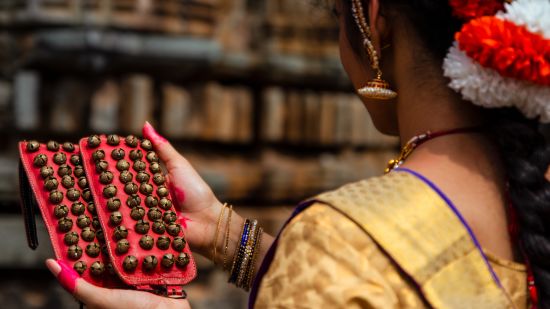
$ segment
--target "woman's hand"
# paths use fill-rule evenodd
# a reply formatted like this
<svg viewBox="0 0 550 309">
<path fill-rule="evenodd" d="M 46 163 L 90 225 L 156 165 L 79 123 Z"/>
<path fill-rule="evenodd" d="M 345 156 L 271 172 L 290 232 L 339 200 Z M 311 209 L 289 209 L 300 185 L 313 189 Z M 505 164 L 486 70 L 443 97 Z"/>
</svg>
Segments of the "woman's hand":
<svg viewBox="0 0 550 309">
<path fill-rule="evenodd" d="M 152 294 L 148 292 L 132 290 L 108 289 L 95 286 L 87 282 L 83 279 L 69 266 L 62 261 L 58 262 L 50 258 L 45 262 L 48 268 L 58 280 L 62 286 L 78 300 L 84 303 L 88 309 L 106 309 L 110 308 L 117 309 L 122 308 L 145 309 L 163 308 L 164 309 L 190 309 L 189 301 L 182 299 L 173 299 Z"/>
<path fill-rule="evenodd" d="M 167 180 L 176 208 L 186 217 L 182 219 L 186 237 L 193 251 L 205 256 L 211 258 L 211 253 L 217 220 L 223 205 L 217 199 L 210 188 L 186 159 L 176 151 L 170 143 L 165 138 L 158 134 L 154 128 L 147 121 L 143 128 L 143 136 L 151 141 L 156 151 L 160 158 L 165 164 L 168 171 Z"/>
</svg>

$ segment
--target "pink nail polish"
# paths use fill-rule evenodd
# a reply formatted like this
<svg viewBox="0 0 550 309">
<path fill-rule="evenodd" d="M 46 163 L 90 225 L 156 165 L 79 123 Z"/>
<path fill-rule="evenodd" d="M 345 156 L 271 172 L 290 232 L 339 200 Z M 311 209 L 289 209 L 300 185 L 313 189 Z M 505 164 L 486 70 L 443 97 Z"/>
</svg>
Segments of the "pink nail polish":
<svg viewBox="0 0 550 309">
<path fill-rule="evenodd" d="M 159 134 L 149 122 L 146 122 L 143 127 L 142 132 L 143 136 L 150 140 L 155 144 L 160 144 L 165 143 L 168 141 L 166 139 Z"/>
<path fill-rule="evenodd" d="M 61 260 L 56 261 L 61 268 L 61 270 L 58 275 L 57 278 L 60 283 L 64 289 L 68 291 L 69 293 L 74 294 L 74 293 L 76 289 L 76 281 L 79 277 L 79 276 L 76 271 L 71 268 L 67 263 Z"/>
</svg>

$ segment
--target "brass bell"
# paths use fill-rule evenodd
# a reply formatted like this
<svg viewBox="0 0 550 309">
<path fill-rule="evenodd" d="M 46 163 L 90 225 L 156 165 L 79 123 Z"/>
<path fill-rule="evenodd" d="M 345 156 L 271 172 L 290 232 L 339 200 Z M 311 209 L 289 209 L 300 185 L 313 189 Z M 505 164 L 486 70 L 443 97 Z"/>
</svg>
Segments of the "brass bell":
<svg viewBox="0 0 550 309">
<path fill-rule="evenodd" d="M 90 191 L 89 188 L 87 188 L 82 191 L 82 198 L 87 202 L 91 202 L 92 200 L 92 196 Z"/>
<path fill-rule="evenodd" d="M 134 161 L 139 160 L 143 157 L 143 154 L 141 150 L 139 149 L 133 149 L 135 150 L 131 150 L 129 154 L 130 159 Z"/>
<path fill-rule="evenodd" d="M 48 150 L 51 151 L 58 151 L 59 149 L 59 144 L 55 141 L 49 140 L 51 141 L 48 141 L 46 145 Z"/>
<path fill-rule="evenodd" d="M 76 202 L 71 205 L 71 213 L 76 216 L 78 216 L 84 214 L 86 208 L 83 203 L 79 202 Z"/>
<path fill-rule="evenodd" d="M 55 190 L 50 192 L 49 199 L 51 203 L 56 204 L 60 203 L 63 199 L 63 193 Z"/>
<path fill-rule="evenodd" d="M 129 255 L 128 257 L 127 255 L 123 261 L 123 267 L 126 271 L 130 272 L 135 270 L 137 266 L 137 258 L 134 256 Z"/>
<path fill-rule="evenodd" d="M 158 185 L 162 185 L 165 181 L 165 177 L 161 173 L 157 173 L 153 175 L 153 182 Z"/>
<path fill-rule="evenodd" d="M 101 140 L 99 136 L 97 135 L 92 135 L 88 137 L 88 141 L 87 146 L 91 148 L 95 148 L 99 146 L 101 142 Z"/>
<path fill-rule="evenodd" d="M 113 235 L 116 240 L 124 239 L 127 238 L 128 234 L 128 231 L 124 226 L 120 225 L 121 226 L 117 226 L 114 230 Z"/>
<path fill-rule="evenodd" d="M 88 202 L 87 210 L 88 208 L 88 212 L 94 215 L 96 214 L 96 211 L 95 204 L 91 202 L 89 204 Z"/>
<path fill-rule="evenodd" d="M 46 179 L 44 183 L 44 188 L 49 191 L 52 191 L 57 189 L 59 184 L 56 178 L 51 177 L 47 179 Z"/>
<path fill-rule="evenodd" d="M 159 158 L 155 151 L 149 151 L 148 153 L 147 151 L 146 158 L 147 160 L 152 163 L 157 163 L 159 162 Z"/>
<path fill-rule="evenodd" d="M 147 235 L 143 235 L 145 236 L 142 236 L 139 242 L 141 248 L 148 250 L 152 249 L 152 248 L 154 244 L 154 240 L 151 236 Z"/>
<path fill-rule="evenodd" d="M 143 218 L 145 214 L 145 211 L 143 207 L 138 206 L 133 208 L 132 209 L 130 213 L 130 217 L 135 220 L 139 220 Z"/>
<path fill-rule="evenodd" d="M 163 257 L 161 261 L 161 265 L 165 268 L 171 268 L 174 264 L 174 258 L 173 254 L 168 253 L 168 254 L 163 255 Z"/>
<path fill-rule="evenodd" d="M 122 239 L 118 241 L 116 247 L 116 252 L 119 254 L 123 254 L 128 252 L 130 245 L 127 239 Z"/>
<path fill-rule="evenodd" d="M 95 231 L 95 236 L 98 240 L 103 242 L 104 241 L 105 241 L 104 233 L 102 229 L 97 229 L 96 233 Z"/>
<path fill-rule="evenodd" d="M 72 173 L 72 168 L 66 164 L 61 164 L 63 165 L 60 165 L 57 172 L 60 177 L 62 177 L 66 175 L 71 175 Z"/>
<path fill-rule="evenodd" d="M 121 203 L 120 199 L 116 198 L 109 198 L 107 202 L 107 207 L 109 211 L 116 211 L 120 209 Z"/>
<path fill-rule="evenodd" d="M 150 175 L 145 172 L 139 172 L 136 177 L 136 180 L 140 183 L 145 183 L 149 181 L 150 177 Z"/>
<path fill-rule="evenodd" d="M 118 135 L 112 134 L 107 136 L 107 144 L 112 145 L 110 146 L 115 146 L 119 145 L 120 141 L 120 137 Z"/>
<path fill-rule="evenodd" d="M 123 159 L 117 162 L 116 167 L 120 172 L 125 171 L 129 169 L 130 167 L 130 166 L 129 162 Z"/>
<path fill-rule="evenodd" d="M 137 147 L 139 140 L 136 136 L 132 135 L 128 135 L 125 139 L 125 143 L 130 147 L 134 148 Z"/>
<path fill-rule="evenodd" d="M 169 224 L 175 222 L 177 219 L 177 215 L 174 211 L 168 210 L 169 211 L 165 211 L 163 215 L 163 219 L 166 224 Z"/>
<path fill-rule="evenodd" d="M 68 246 L 74 245 L 78 243 L 79 239 L 79 237 L 77 233 L 72 231 L 67 233 L 64 236 L 64 243 Z"/>
<path fill-rule="evenodd" d="M 99 173 L 103 172 L 108 170 L 108 162 L 104 160 L 99 160 L 101 161 L 96 162 L 95 167 L 96 167 L 96 171 Z"/>
<path fill-rule="evenodd" d="M 105 184 L 110 184 L 113 180 L 114 176 L 112 172 L 108 171 L 101 172 L 99 179 L 100 183 Z"/>
<path fill-rule="evenodd" d="M 115 211 L 110 214 L 110 223 L 114 225 L 117 225 L 121 223 L 123 218 L 122 219 L 122 215 L 119 211 Z"/>
<path fill-rule="evenodd" d="M 155 162 L 154 162 L 150 164 L 149 168 L 150 172 L 154 174 L 155 173 L 159 173 L 161 172 L 161 168 L 159 163 Z"/>
<path fill-rule="evenodd" d="M 104 187 L 103 192 L 104 197 L 108 198 L 112 198 L 112 197 L 116 196 L 117 192 L 117 190 L 116 186 L 112 185 L 106 185 L 108 186 Z"/>
<path fill-rule="evenodd" d="M 146 169 L 146 164 L 145 162 L 140 160 L 136 160 L 133 165 L 133 169 L 138 172 L 143 171 Z"/>
<path fill-rule="evenodd" d="M 45 179 L 54 175 L 54 171 L 52 167 L 48 166 L 44 166 L 40 168 L 40 174 L 43 179 Z"/>
<path fill-rule="evenodd" d="M 139 192 L 145 195 L 150 195 L 153 191 L 153 186 L 147 183 L 142 183 L 139 188 Z"/>
<path fill-rule="evenodd" d="M 85 172 L 82 166 L 75 166 L 74 173 L 75 177 L 83 177 L 85 176 Z"/>
<path fill-rule="evenodd" d="M 71 230 L 73 223 L 71 219 L 66 217 L 59 219 L 58 223 L 58 227 L 61 232 L 67 232 Z"/>
<path fill-rule="evenodd" d="M 90 227 L 86 227 L 82 229 L 81 235 L 82 239 L 88 242 L 89 242 L 93 241 L 96 236 L 96 232 Z"/>
<path fill-rule="evenodd" d="M 159 234 L 163 234 L 165 231 L 165 226 L 163 221 L 161 220 L 155 220 L 152 225 L 152 229 L 155 233 Z"/>
<path fill-rule="evenodd" d="M 143 139 L 141 143 L 141 147 L 146 150 L 152 150 L 153 148 L 153 146 L 150 140 L 147 139 Z"/>
<path fill-rule="evenodd" d="M 79 274 L 82 275 L 85 271 L 87 268 L 86 262 L 84 261 L 77 261 L 73 266 L 74 270 Z"/>
<path fill-rule="evenodd" d="M 157 247 L 162 250 L 165 250 L 169 248 L 170 246 L 170 238 L 166 236 L 159 236 L 156 242 Z"/>
<path fill-rule="evenodd" d="M 92 223 L 91 223 L 93 228 L 97 230 L 99 230 L 101 227 L 99 220 L 97 216 L 93 216 L 92 219 Z"/>
<path fill-rule="evenodd" d="M 182 237 L 175 237 L 173 241 L 172 242 L 172 248 L 176 251 L 180 252 L 183 251 L 186 245 L 186 240 Z"/>
<path fill-rule="evenodd" d="M 147 214 L 149 219 L 152 221 L 154 221 L 162 218 L 162 213 L 158 208 L 154 207 L 152 208 L 150 208 Z"/>
<path fill-rule="evenodd" d="M 72 188 L 74 185 L 74 180 L 72 176 L 66 175 L 62 177 L 61 182 L 62 186 L 65 188 Z"/>
<path fill-rule="evenodd" d="M 104 264 L 98 261 L 96 261 L 90 265 L 90 273 L 95 276 L 100 276 L 104 273 L 105 269 L 105 268 Z"/>
<path fill-rule="evenodd" d="M 91 220 L 88 216 L 84 215 L 80 215 L 79 217 L 78 215 L 76 222 L 78 227 L 82 229 L 83 228 L 90 226 L 91 222 Z"/>
<path fill-rule="evenodd" d="M 189 256 L 187 253 L 183 252 L 181 253 L 180 253 L 176 259 L 176 265 L 181 268 L 183 268 L 187 266 L 189 264 L 190 260 Z"/>
<path fill-rule="evenodd" d="M 150 208 L 155 207 L 157 206 L 159 201 L 158 198 L 152 195 L 148 195 L 145 200 L 145 202 L 146 206 Z"/>
<path fill-rule="evenodd" d="M 167 210 L 171 209 L 172 205 L 172 202 L 168 199 L 164 197 L 165 198 L 161 198 L 161 200 L 159 202 L 159 207 L 160 207 L 165 210 Z"/>
<path fill-rule="evenodd" d="M 140 234 L 147 234 L 150 228 L 150 224 L 148 221 L 142 220 L 141 219 L 136 223 L 135 227 L 135 231 Z"/>
<path fill-rule="evenodd" d="M 54 153 L 53 160 L 55 164 L 60 165 L 66 163 L 67 158 L 65 154 L 66 153 L 59 152 L 55 154 Z"/>
<path fill-rule="evenodd" d="M 77 260 L 81 257 L 83 252 L 82 248 L 77 245 L 71 245 L 68 249 L 68 258 L 73 260 Z"/>
<path fill-rule="evenodd" d="M 135 184 L 131 182 L 125 185 L 124 188 L 125 193 L 130 194 L 128 195 L 134 194 L 138 192 L 138 186 Z"/>
<path fill-rule="evenodd" d="M 181 226 L 179 224 L 175 223 L 170 223 L 166 228 L 167 233 L 172 236 L 177 236 L 179 235 L 181 230 Z"/>
<path fill-rule="evenodd" d="M 28 141 L 26 145 L 26 150 L 29 152 L 33 152 L 38 151 L 39 147 L 40 149 L 40 144 L 39 142 L 35 140 L 30 140 L 32 141 Z"/>
<path fill-rule="evenodd" d="M 123 159 L 125 155 L 125 151 L 121 148 L 116 149 L 112 150 L 111 155 L 111 157 L 115 160 L 121 160 Z"/>
<path fill-rule="evenodd" d="M 101 248 L 100 248 L 99 244 L 93 242 L 87 245 L 85 250 L 87 255 L 91 257 L 95 257 L 99 256 Z"/>
<path fill-rule="evenodd" d="M 165 197 L 169 195 L 169 190 L 164 186 L 161 186 L 157 187 L 157 195 L 160 197 Z"/>
<path fill-rule="evenodd" d="M 72 154 L 70 158 L 70 162 L 75 166 L 81 165 L 82 163 L 80 155 L 76 154 Z"/>
<path fill-rule="evenodd" d="M 92 159 L 96 162 L 104 159 L 105 157 L 105 152 L 101 149 L 99 149 L 92 153 Z"/>
<path fill-rule="evenodd" d="M 67 206 L 61 204 L 54 207 L 54 214 L 56 218 L 60 218 L 59 219 L 67 216 L 69 212 L 69 210 Z"/>
<path fill-rule="evenodd" d="M 65 151 L 69 152 L 73 152 L 75 149 L 74 144 L 69 142 L 64 142 L 66 143 L 63 143 L 62 147 Z"/>
<path fill-rule="evenodd" d="M 82 177 L 78 178 L 78 186 L 82 189 L 87 188 L 88 184 L 87 179 L 86 177 Z"/>
<path fill-rule="evenodd" d="M 139 206 L 141 202 L 141 198 L 136 194 L 131 194 L 127 199 L 126 204 L 131 208 Z"/>
<path fill-rule="evenodd" d="M 151 271 L 157 267 L 158 261 L 156 257 L 152 255 L 145 257 L 142 263 L 143 269 L 146 271 Z"/>
<path fill-rule="evenodd" d="M 41 167 L 46 165 L 48 160 L 47 156 L 43 154 L 39 154 L 35 156 L 33 163 L 36 167 Z"/>
<path fill-rule="evenodd" d="M 71 201 L 77 201 L 80 197 L 80 193 L 77 189 L 73 188 L 69 189 L 68 189 L 66 193 L 67 198 Z"/>
<path fill-rule="evenodd" d="M 122 171 L 119 176 L 119 180 L 123 183 L 125 184 L 131 182 L 133 178 L 133 174 L 129 171 L 125 170 L 127 171 Z"/>
</svg>

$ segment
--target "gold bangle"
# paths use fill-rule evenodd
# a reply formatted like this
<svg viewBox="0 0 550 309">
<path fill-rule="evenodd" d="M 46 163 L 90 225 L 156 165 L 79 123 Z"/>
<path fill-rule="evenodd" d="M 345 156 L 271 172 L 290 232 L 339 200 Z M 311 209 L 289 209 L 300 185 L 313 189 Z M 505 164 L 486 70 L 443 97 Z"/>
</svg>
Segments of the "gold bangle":
<svg viewBox="0 0 550 309">
<path fill-rule="evenodd" d="M 214 241 L 213 246 L 212 260 L 215 265 L 216 265 L 217 245 L 220 227 L 221 225 L 222 218 L 225 212 L 225 208 L 227 207 L 227 203 L 224 203 L 221 210 L 218 218 L 217 225 L 215 233 Z"/>
<path fill-rule="evenodd" d="M 261 241 L 263 233 L 263 230 L 260 226 L 257 233 L 256 242 L 253 250 L 253 254 L 250 267 L 247 276 L 245 289 L 248 293 L 252 285 L 255 273 L 256 262 L 259 255 L 259 252 L 261 248 Z"/>
<path fill-rule="evenodd" d="M 250 263 L 252 258 L 254 245 L 256 241 L 257 232 L 258 224 L 257 220 L 251 220 L 251 224 L 249 226 L 248 233 L 249 235 L 244 252 L 245 252 L 240 266 L 236 284 L 240 288 L 245 288 L 245 279 L 247 275 Z"/>
<path fill-rule="evenodd" d="M 227 253 L 229 244 L 230 228 L 233 206 L 231 205 L 230 204 L 228 212 L 229 211 L 226 223 L 226 230 L 224 242 L 223 261 L 223 271 L 227 271 Z"/>
</svg>

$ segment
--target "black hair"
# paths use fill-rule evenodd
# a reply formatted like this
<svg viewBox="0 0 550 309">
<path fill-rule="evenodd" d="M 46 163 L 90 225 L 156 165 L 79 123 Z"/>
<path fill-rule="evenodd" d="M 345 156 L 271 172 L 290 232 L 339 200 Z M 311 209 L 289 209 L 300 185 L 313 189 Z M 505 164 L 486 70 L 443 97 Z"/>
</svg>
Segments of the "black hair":
<svg viewBox="0 0 550 309">
<path fill-rule="evenodd" d="M 508 194 L 518 223 L 517 245 L 524 253 L 533 273 L 537 289 L 540 308 L 550 308 L 550 225 L 546 224 L 550 221 L 550 183 L 545 176 L 550 164 L 550 147 L 541 131 L 539 123 L 536 119 L 527 119 L 515 107 L 486 110 L 487 133 L 497 144 L 505 169 L 508 182 Z M 440 0 L 381 0 L 381 15 L 397 13 L 411 24 L 423 43 L 425 48 L 436 61 L 442 63 L 454 39 L 454 34 L 460 30 L 463 22 L 454 17 L 448 1 Z M 351 14 L 351 0 L 343 0 L 340 14 L 344 14 L 346 30 L 352 49 L 360 55 L 365 53 L 361 44 L 360 35 Z M 366 11 L 367 5 L 364 1 L 363 6 Z"/>
</svg>

